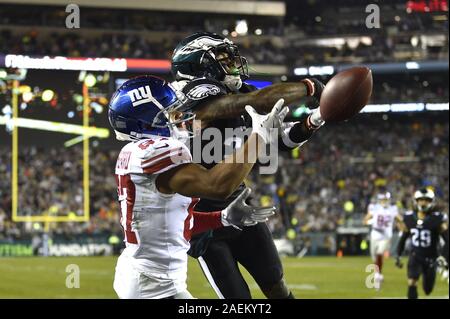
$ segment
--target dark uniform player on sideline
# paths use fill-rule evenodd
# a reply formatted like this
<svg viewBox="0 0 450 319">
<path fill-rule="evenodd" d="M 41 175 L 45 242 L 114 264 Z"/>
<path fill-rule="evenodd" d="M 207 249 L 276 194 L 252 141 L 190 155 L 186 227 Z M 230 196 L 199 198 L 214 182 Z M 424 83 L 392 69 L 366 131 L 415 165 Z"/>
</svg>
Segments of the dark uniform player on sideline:
<svg viewBox="0 0 450 319">
<path fill-rule="evenodd" d="M 400 268 L 403 266 L 400 259 L 404 249 L 406 240 L 411 236 L 411 250 L 409 256 L 407 271 L 408 281 L 408 291 L 407 295 L 409 299 L 418 299 L 417 286 L 417 282 L 420 276 L 423 275 L 423 290 L 427 296 L 431 293 L 435 284 L 439 244 L 439 236 L 443 237 L 445 244 L 442 253 L 448 265 L 448 256 L 449 252 L 448 239 L 449 234 L 448 231 L 447 216 L 435 210 L 435 195 L 433 191 L 429 189 L 422 189 L 415 192 L 414 197 L 415 205 L 415 209 L 406 213 L 404 217 L 403 233 L 398 244 L 396 266 Z"/>
<path fill-rule="evenodd" d="M 317 108 L 324 85 L 316 79 L 306 79 L 297 83 L 279 83 L 260 90 L 243 82 L 248 76 L 248 66 L 245 58 L 240 55 L 238 49 L 231 41 L 213 33 L 196 33 L 186 38 L 177 45 L 172 58 L 172 72 L 176 80 L 172 85 L 185 96 L 185 107 L 195 112 L 197 120 L 202 120 L 202 128 L 212 127 L 220 129 L 223 135 L 226 128 L 250 127 L 251 121 L 244 113 L 245 105 L 250 104 L 259 112 L 268 112 L 267 105 L 283 97 L 286 104 L 297 102 L 303 97 L 311 96 Z M 294 298 L 283 279 L 283 268 L 270 232 L 266 224 L 262 223 L 242 230 L 230 229 L 204 233 L 192 239 L 190 255 L 198 259 L 204 274 L 219 297 L 229 299 L 243 298 L 247 299 L 251 298 L 250 290 L 239 269 L 238 263 L 245 267 L 255 280 L 267 298 Z M 284 123 L 279 142 L 279 148 L 287 150 L 297 147 L 308 140 L 311 136 L 323 123 L 319 112 L 316 108 L 305 121 Z M 196 206 L 196 210 L 205 212 L 223 209 L 246 187 L 242 184 L 240 188 L 225 201 L 216 201 L 201 199 Z M 243 141 L 235 140 L 222 140 L 224 146 L 238 147 Z M 202 163 L 206 167 L 213 166 L 217 163 Z"/>
</svg>

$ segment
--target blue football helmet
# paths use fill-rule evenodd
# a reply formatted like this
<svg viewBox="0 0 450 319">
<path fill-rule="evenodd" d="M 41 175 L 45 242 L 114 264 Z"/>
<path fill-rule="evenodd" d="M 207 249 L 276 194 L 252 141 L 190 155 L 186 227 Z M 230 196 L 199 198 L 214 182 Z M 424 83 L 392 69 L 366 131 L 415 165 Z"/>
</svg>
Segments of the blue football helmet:
<svg viewBox="0 0 450 319">
<path fill-rule="evenodd" d="M 117 140 L 135 140 L 157 136 L 178 137 L 174 135 L 180 131 L 176 127 L 186 121 L 194 120 L 195 115 L 192 113 L 178 111 L 182 105 L 181 96 L 179 99 L 176 92 L 165 80 L 152 76 L 140 76 L 131 79 L 122 84 L 112 97 L 109 106 L 109 121 L 116 134 Z M 177 116 L 172 116 L 176 110 Z"/>
</svg>

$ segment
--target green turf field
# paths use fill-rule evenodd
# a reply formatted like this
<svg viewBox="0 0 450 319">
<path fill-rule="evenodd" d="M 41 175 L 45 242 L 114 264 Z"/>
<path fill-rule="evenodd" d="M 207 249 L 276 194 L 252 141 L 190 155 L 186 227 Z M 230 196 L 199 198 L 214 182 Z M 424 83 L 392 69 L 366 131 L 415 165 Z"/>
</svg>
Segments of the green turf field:
<svg viewBox="0 0 450 319">
<path fill-rule="evenodd" d="M 44 258 L 30 258 L 0 258 L 0 298 L 116 298 L 112 285 L 116 257 Z M 366 257 L 346 257 L 342 258 L 328 257 L 307 257 L 302 259 L 288 258 L 283 259 L 287 281 L 297 298 L 403 298 L 406 291 L 405 269 L 401 270 L 394 267 L 392 259 L 388 260 L 385 269 L 385 283 L 380 291 L 366 288 L 365 284 L 366 278 L 369 274 L 365 272 L 366 266 L 370 263 L 370 259 Z M 214 292 L 208 285 L 195 261 L 190 260 L 188 282 L 190 292 L 197 298 L 215 298 Z M 67 289 L 65 285 L 67 274 L 65 270 L 68 264 L 77 264 L 80 268 L 80 288 Z M 447 282 L 441 281 L 439 276 L 434 291 L 430 298 L 448 298 L 449 290 Z M 255 298 L 263 297 L 253 280 L 246 274 L 252 293 Z M 423 293 L 419 289 L 419 295 L 423 298 Z"/>
</svg>

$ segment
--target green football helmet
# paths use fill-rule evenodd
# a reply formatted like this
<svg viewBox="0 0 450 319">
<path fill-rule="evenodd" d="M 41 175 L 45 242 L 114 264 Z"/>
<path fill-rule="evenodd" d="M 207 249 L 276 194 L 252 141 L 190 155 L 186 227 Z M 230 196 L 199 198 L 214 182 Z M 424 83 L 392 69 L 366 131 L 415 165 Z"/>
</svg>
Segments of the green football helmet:
<svg viewBox="0 0 450 319">
<path fill-rule="evenodd" d="M 173 53 L 172 58 L 172 73 L 177 81 L 188 80 L 192 80 L 198 78 L 211 78 L 222 83 L 232 90 L 236 90 L 240 88 L 243 80 L 248 79 L 248 64 L 246 59 L 240 55 L 238 48 L 233 42 L 215 33 L 203 32 L 199 32 L 185 38 L 178 44 Z"/>
</svg>

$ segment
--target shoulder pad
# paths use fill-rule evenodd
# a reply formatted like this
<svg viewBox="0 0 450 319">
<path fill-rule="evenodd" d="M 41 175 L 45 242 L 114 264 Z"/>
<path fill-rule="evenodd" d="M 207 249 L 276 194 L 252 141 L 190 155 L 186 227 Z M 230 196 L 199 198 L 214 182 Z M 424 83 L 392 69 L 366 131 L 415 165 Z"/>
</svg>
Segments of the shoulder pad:
<svg viewBox="0 0 450 319">
<path fill-rule="evenodd" d="M 186 98 L 191 101 L 198 101 L 203 100 L 209 97 L 214 96 L 226 95 L 227 91 L 224 85 L 221 83 L 212 79 L 200 78 L 201 79 L 196 79 L 189 82 L 183 87 L 182 91 Z"/>
<path fill-rule="evenodd" d="M 156 139 L 147 139 L 137 142 L 136 143 L 136 155 L 138 163 L 137 163 L 145 174 L 157 174 L 162 173 L 179 165 L 192 162 L 192 157 L 186 145 L 178 140 L 171 138 L 160 138 Z"/>
</svg>

